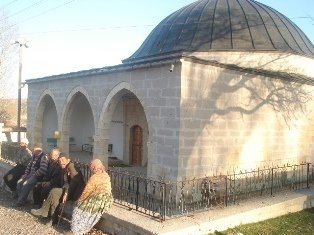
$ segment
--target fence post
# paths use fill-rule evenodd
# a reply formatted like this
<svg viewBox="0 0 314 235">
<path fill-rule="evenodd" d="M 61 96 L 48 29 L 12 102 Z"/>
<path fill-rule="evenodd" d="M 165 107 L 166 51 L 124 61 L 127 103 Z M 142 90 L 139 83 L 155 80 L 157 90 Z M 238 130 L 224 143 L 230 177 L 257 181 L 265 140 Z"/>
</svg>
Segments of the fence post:
<svg viewBox="0 0 314 235">
<path fill-rule="evenodd" d="M 309 177 L 310 173 L 309 175 L 310 171 L 310 163 L 307 163 L 307 188 L 309 188 Z"/>
<path fill-rule="evenodd" d="M 136 180 L 137 185 L 136 188 L 136 211 L 138 211 L 139 205 L 139 192 L 140 194 L 139 189 L 139 178 L 137 175 Z"/>
<path fill-rule="evenodd" d="M 162 208 L 163 206 L 162 210 L 162 214 L 163 213 L 161 217 L 162 221 L 165 221 L 166 215 L 166 183 L 164 182 L 162 183 L 163 187 L 163 191 L 162 202 Z"/>
<path fill-rule="evenodd" d="M 233 182 L 234 180 L 233 186 L 234 190 L 233 195 L 233 202 L 235 205 L 236 197 L 236 177 L 235 170 L 233 175 L 234 177 Z"/>
<path fill-rule="evenodd" d="M 228 202 L 228 176 L 226 176 L 225 179 L 225 205 L 227 208 Z"/>
<path fill-rule="evenodd" d="M 271 195 L 273 195 L 273 175 L 274 169 L 272 166 L 271 171 Z"/>
</svg>

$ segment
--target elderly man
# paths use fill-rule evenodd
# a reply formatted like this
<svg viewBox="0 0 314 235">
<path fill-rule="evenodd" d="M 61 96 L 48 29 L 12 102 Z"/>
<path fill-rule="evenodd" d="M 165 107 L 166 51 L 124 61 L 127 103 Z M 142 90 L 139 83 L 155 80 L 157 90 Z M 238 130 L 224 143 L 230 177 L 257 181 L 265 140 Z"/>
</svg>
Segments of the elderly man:
<svg viewBox="0 0 314 235">
<path fill-rule="evenodd" d="M 37 183 L 38 181 L 42 180 L 42 179 L 45 174 L 47 170 L 48 162 L 48 157 L 42 150 L 42 144 L 35 144 L 33 149 L 33 153 L 32 158 L 27 167 L 23 176 L 18 180 L 17 187 L 18 197 L 17 202 L 12 206 L 16 207 L 20 207 L 24 206 L 27 200 L 28 196 L 30 192 L 34 187 Z"/>
<path fill-rule="evenodd" d="M 10 189 L 12 193 L 12 197 L 15 198 L 17 197 L 17 193 L 16 190 L 17 186 L 17 182 L 21 177 L 24 173 L 27 166 L 32 156 L 32 152 L 28 148 L 28 139 L 25 138 L 21 140 L 20 144 L 20 148 L 17 155 L 15 159 L 16 165 L 16 166 L 11 169 L 4 175 L 3 179 L 5 183 Z"/>
<path fill-rule="evenodd" d="M 49 217 L 49 214 L 54 216 L 53 220 L 57 214 L 53 215 L 59 205 L 60 199 L 63 204 L 67 201 L 76 201 L 80 196 L 85 186 L 84 178 L 80 170 L 74 164 L 70 159 L 68 155 L 61 152 L 59 158 L 59 163 L 60 167 L 64 170 L 63 184 L 63 188 L 53 188 L 50 192 L 47 198 L 40 209 L 32 209 L 31 212 L 33 215 L 38 216 L 45 217 L 45 218 Z"/>
<path fill-rule="evenodd" d="M 61 188 L 62 186 L 62 169 L 58 163 L 58 159 L 60 154 L 60 150 L 57 148 L 53 148 L 50 153 L 49 156 L 48 166 L 47 171 L 41 182 L 38 182 L 34 188 L 33 189 L 33 195 L 34 205 L 35 205 L 39 208 L 41 207 L 43 202 L 48 196 L 48 195 L 52 188 Z"/>
</svg>

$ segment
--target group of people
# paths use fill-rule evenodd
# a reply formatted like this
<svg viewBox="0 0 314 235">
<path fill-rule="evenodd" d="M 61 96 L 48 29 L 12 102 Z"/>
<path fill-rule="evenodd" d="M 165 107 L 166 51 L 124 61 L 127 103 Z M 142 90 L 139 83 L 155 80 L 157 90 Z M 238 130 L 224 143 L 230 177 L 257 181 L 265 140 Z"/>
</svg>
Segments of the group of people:
<svg viewBox="0 0 314 235">
<path fill-rule="evenodd" d="M 27 202 L 28 197 L 31 191 L 33 192 L 34 209 L 31 209 L 31 214 L 38 217 L 47 218 L 49 224 L 57 223 L 60 218 L 65 203 L 74 203 L 71 222 L 71 231 L 66 234 L 84 234 L 90 231 L 95 224 L 100 220 L 102 214 L 110 208 L 113 200 L 111 192 L 111 184 L 109 175 L 106 173 L 106 169 L 102 162 L 98 159 L 94 159 L 90 162 L 89 167 L 91 171 L 91 175 L 86 184 L 83 175 L 80 169 L 71 160 L 68 154 L 62 153 L 59 148 L 53 148 L 48 156 L 44 153 L 41 144 L 34 144 L 32 152 L 28 147 L 28 139 L 22 139 L 20 143 L 20 149 L 15 160 L 17 165 L 7 172 L 3 178 L 5 183 L 10 189 L 12 193 L 12 198 L 17 199 L 12 207 L 23 207 Z"/>
</svg>

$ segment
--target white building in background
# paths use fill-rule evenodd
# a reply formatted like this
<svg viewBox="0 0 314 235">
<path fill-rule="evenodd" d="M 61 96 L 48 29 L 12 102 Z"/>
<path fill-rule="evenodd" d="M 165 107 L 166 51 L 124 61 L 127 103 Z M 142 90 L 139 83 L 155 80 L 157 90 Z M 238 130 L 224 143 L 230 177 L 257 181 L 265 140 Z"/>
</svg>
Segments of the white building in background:
<svg viewBox="0 0 314 235">
<path fill-rule="evenodd" d="M 78 151 L 90 144 L 93 157 L 108 161 L 108 145 L 112 150 L 110 154 L 130 164 L 146 167 L 148 176 L 162 176 L 173 179 L 202 176 L 214 173 L 224 173 L 236 169 L 250 169 L 259 166 L 307 161 L 313 162 L 314 150 L 314 119 L 312 94 L 313 90 L 314 46 L 300 29 L 286 17 L 268 6 L 249 0 L 199 0 L 177 11 L 165 18 L 151 33 L 136 52 L 119 65 L 28 80 L 28 136 L 31 142 L 42 142 L 47 149 L 55 131 L 59 133 L 57 144 L 65 151 Z"/>
</svg>

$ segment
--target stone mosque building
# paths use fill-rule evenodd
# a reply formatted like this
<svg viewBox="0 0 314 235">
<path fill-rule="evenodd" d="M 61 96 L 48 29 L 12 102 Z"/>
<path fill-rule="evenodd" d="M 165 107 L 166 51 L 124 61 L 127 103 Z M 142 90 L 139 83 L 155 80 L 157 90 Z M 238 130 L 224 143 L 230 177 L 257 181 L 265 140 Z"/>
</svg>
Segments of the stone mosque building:
<svg viewBox="0 0 314 235">
<path fill-rule="evenodd" d="M 258 167 L 288 163 L 314 162 L 314 103 L 313 99 L 314 77 L 314 46 L 304 33 L 293 22 L 276 10 L 253 0 L 199 0 L 174 12 L 158 24 L 135 53 L 118 65 L 51 76 L 28 80 L 28 136 L 31 142 L 42 142 L 47 151 L 53 142 L 74 156 L 78 151 L 88 151 L 95 158 L 101 158 L 106 164 L 109 156 L 113 156 L 135 166 L 142 166 L 146 171 L 148 176 L 161 176 L 172 179 L 181 179 L 185 177 L 197 177 L 219 173 L 223 174 L 235 170 L 249 170 Z"/>
</svg>

